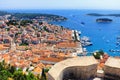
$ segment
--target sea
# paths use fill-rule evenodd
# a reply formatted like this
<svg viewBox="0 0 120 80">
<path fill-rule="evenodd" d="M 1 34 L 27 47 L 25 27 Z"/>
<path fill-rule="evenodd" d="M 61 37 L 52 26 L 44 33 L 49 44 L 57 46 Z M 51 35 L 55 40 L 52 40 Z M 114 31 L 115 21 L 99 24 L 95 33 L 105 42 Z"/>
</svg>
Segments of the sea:
<svg viewBox="0 0 120 80">
<path fill-rule="evenodd" d="M 82 10 L 83 9 L 79 10 L 6 10 L 6 11 L 14 13 L 38 13 L 53 14 L 63 16 L 69 19 L 67 21 L 53 22 L 50 23 L 54 24 L 58 25 L 63 26 L 70 29 L 81 31 L 81 33 L 80 37 L 87 36 L 88 36 L 93 44 L 94 45 L 90 46 L 84 47 L 87 49 L 88 53 L 88 55 L 91 55 L 91 53 L 97 50 L 102 50 L 111 56 L 120 56 L 120 47 L 119 43 L 117 39 L 118 36 L 120 36 L 120 17 L 110 16 L 88 16 L 87 14 L 91 13 L 108 14 L 120 14 L 120 10 L 86 10 L 88 9 Z M 96 18 L 97 19 L 100 18 L 109 18 L 113 20 L 112 22 L 108 23 L 100 23 L 96 22 Z M 85 24 L 80 24 L 83 23 Z M 111 51 L 112 49 L 112 53 Z"/>
</svg>

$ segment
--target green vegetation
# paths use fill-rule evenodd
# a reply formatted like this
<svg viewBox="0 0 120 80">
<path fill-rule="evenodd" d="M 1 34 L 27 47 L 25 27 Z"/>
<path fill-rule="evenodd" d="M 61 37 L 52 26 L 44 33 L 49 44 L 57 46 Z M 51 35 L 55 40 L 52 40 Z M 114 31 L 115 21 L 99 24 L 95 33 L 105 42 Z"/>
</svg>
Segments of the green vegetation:
<svg viewBox="0 0 120 80">
<path fill-rule="evenodd" d="M 40 80 L 47 80 L 45 70 L 46 69 L 42 69 L 42 73 L 41 78 Z"/>
<path fill-rule="evenodd" d="M 60 20 L 64 20 L 68 19 L 62 16 L 55 15 L 51 14 L 41 14 L 37 13 L 39 14 L 35 13 L 37 14 L 33 13 L 16 13 L 11 15 L 14 16 L 19 19 L 35 19 L 36 18 L 37 19 L 44 16 L 46 19 L 46 20 L 50 19 L 48 20 L 52 19 L 56 20 L 58 17 Z"/>
<path fill-rule="evenodd" d="M 46 26 L 44 26 L 43 29 L 47 32 L 49 32 L 49 28 L 48 30 Z"/>
<path fill-rule="evenodd" d="M 25 50 L 29 50 L 28 46 L 27 48 L 26 46 Z"/>
<path fill-rule="evenodd" d="M 9 13 L 4 11 L 0 11 L 0 16 L 3 16 L 9 14 L 12 16 L 8 19 L 13 19 L 13 18 L 18 20 L 23 19 L 27 20 L 32 19 L 38 19 L 42 21 L 61 21 L 67 20 L 67 18 L 62 16 L 50 14 L 46 14 L 34 13 Z M 41 17 L 44 17 L 42 20 Z M 44 19 L 45 20 L 43 20 L 43 19 Z"/>
<path fill-rule="evenodd" d="M 93 16 L 111 16 L 120 17 L 120 14 L 106 14 L 94 13 L 90 13 L 86 15 Z"/>
<path fill-rule="evenodd" d="M 23 43 L 19 44 L 19 46 L 28 46 L 30 44 L 26 43 Z"/>
<path fill-rule="evenodd" d="M 18 25 L 18 21 L 16 20 L 11 20 L 5 24 L 9 25 L 7 26 L 12 25 Z"/>
<path fill-rule="evenodd" d="M 44 70 L 46 74 L 50 69 L 49 68 L 45 68 Z"/>
<path fill-rule="evenodd" d="M 102 50 L 98 50 L 100 51 L 95 51 L 97 52 L 93 53 L 93 55 L 96 59 L 100 59 L 101 58 L 99 57 L 104 55 L 104 51 Z"/>
<path fill-rule="evenodd" d="M 39 78 L 34 76 L 31 72 L 27 72 L 25 73 L 20 69 L 17 70 L 17 69 L 9 64 L 6 64 L 4 61 L 4 59 L 1 63 L 0 61 L 0 80 L 39 80 Z M 27 74 L 26 75 L 26 73 L 27 73 Z"/>
<path fill-rule="evenodd" d="M 34 23 L 30 20 L 22 20 L 20 23 L 21 26 L 26 26 L 29 22 L 30 24 Z"/>
<path fill-rule="evenodd" d="M 17 32 L 16 34 L 15 32 L 15 37 L 19 35 L 20 34 L 22 34 L 22 32 Z"/>
<path fill-rule="evenodd" d="M 6 28 L 7 31 L 11 30 L 9 29 L 11 28 Z"/>
<path fill-rule="evenodd" d="M 97 51 L 102 55 L 104 55 L 104 51 L 102 50 Z"/>
<path fill-rule="evenodd" d="M 44 22 L 39 22 L 39 25 L 42 25 L 43 23 Z"/>
<path fill-rule="evenodd" d="M 28 46 L 29 44 L 27 40 L 22 39 L 22 43 L 18 45 L 21 46 Z"/>
<path fill-rule="evenodd" d="M 25 74 L 21 71 L 15 71 L 14 74 L 13 79 L 16 80 L 40 80 L 38 78 L 34 76 L 31 72 L 28 72 L 28 74 Z"/>
</svg>

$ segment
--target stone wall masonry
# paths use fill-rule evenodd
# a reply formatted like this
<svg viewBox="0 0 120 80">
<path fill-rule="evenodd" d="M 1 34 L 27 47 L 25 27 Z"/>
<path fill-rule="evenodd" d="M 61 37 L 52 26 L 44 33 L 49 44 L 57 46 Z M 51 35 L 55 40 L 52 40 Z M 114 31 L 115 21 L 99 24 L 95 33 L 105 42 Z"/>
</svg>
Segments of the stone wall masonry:
<svg viewBox="0 0 120 80">
<path fill-rule="evenodd" d="M 97 67 L 98 63 L 97 62 L 94 58 L 95 57 L 89 56 L 85 56 L 87 57 L 74 58 L 65 60 L 55 64 L 52 68 L 48 73 L 48 80 L 70 80 L 68 79 L 73 80 L 89 80 L 90 78 L 94 78 L 96 75 L 97 71 Z M 106 61 L 103 71 L 104 69 L 103 76 L 104 80 L 120 80 L 120 59 L 115 58 L 111 57 L 108 57 L 110 58 Z"/>
<path fill-rule="evenodd" d="M 74 79 L 87 80 L 91 78 L 95 77 L 97 70 L 97 61 L 93 58 L 95 57 L 89 56 L 85 56 L 87 57 L 82 57 L 69 59 L 62 61 L 56 64 L 52 67 L 48 73 L 48 80 L 63 80 Z"/>
</svg>

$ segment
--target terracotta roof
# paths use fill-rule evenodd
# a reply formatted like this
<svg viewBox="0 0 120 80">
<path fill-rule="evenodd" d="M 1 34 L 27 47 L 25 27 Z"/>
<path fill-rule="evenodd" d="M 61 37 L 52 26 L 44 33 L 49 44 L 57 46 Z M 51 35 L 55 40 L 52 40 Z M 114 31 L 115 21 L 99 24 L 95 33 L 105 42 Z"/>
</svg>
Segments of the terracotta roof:
<svg viewBox="0 0 120 80">
<path fill-rule="evenodd" d="M 9 48 L 10 47 L 5 47 L 4 45 L 0 44 L 0 50 L 4 50 Z"/>
<path fill-rule="evenodd" d="M 31 61 L 35 63 L 39 62 L 39 58 L 35 58 Z"/>
<path fill-rule="evenodd" d="M 38 59 L 41 60 L 53 62 L 58 62 L 64 60 L 63 58 L 51 58 L 53 57 L 43 58 L 42 57 Z"/>
<path fill-rule="evenodd" d="M 37 76 L 39 74 L 43 71 L 42 70 L 40 67 L 38 67 L 33 70 L 33 74 Z"/>
<path fill-rule="evenodd" d="M 42 63 L 40 63 L 36 65 L 36 67 L 43 68 L 46 66 Z"/>
<path fill-rule="evenodd" d="M 76 47 L 78 45 L 74 42 L 63 41 L 65 42 L 60 42 L 55 46 L 58 47 L 63 47 L 61 48 L 68 47 Z"/>
</svg>

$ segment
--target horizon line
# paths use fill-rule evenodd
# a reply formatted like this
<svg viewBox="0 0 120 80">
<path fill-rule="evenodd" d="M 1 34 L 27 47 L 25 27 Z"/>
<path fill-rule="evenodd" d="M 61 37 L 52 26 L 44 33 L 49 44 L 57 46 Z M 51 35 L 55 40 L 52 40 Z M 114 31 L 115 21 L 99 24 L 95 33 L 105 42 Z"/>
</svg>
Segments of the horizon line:
<svg viewBox="0 0 120 80">
<path fill-rule="evenodd" d="M 120 10 L 120 9 L 85 9 L 87 8 L 83 9 L 82 8 L 80 9 L 71 9 L 73 8 L 69 9 L 70 8 L 66 9 L 67 8 L 63 9 L 53 9 L 55 8 L 51 9 L 47 9 L 49 8 L 43 9 L 31 9 L 33 8 L 29 9 L 31 8 L 26 9 L 25 7 L 25 9 L 21 8 L 22 9 L 17 9 L 13 8 L 15 9 L 1 9 L 0 11 L 11 10 Z"/>
</svg>

